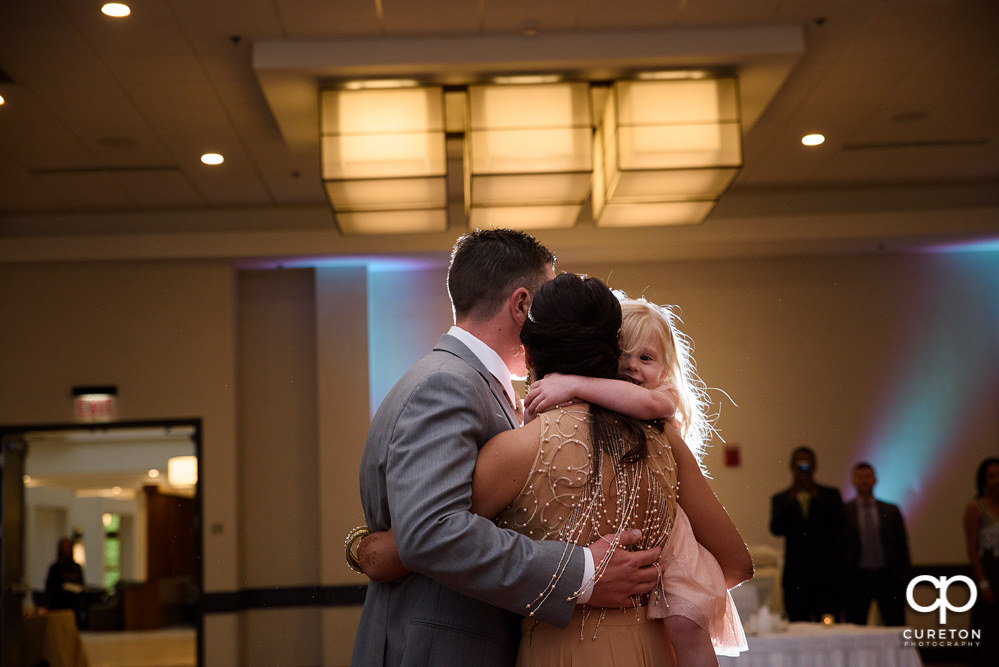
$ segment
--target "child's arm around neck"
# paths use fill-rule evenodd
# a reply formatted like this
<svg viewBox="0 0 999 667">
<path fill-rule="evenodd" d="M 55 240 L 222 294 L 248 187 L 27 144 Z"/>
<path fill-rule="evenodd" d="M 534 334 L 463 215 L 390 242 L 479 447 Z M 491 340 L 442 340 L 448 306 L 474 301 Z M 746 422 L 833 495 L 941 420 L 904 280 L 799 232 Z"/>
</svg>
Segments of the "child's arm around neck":
<svg viewBox="0 0 999 667">
<path fill-rule="evenodd" d="M 531 417 L 555 406 L 580 401 L 596 404 L 613 411 L 643 420 L 661 419 L 672 420 L 676 410 L 675 402 L 668 393 L 650 389 L 622 380 L 552 373 L 532 383 L 525 401 L 525 413 Z"/>
</svg>

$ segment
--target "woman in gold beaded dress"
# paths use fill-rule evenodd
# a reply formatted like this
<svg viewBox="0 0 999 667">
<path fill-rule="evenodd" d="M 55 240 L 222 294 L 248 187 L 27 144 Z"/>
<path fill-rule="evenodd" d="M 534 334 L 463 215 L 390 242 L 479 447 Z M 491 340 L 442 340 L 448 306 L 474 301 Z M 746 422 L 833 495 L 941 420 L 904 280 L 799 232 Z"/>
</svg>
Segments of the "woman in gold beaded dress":
<svg viewBox="0 0 999 667">
<path fill-rule="evenodd" d="M 679 329 L 679 316 L 672 307 L 655 305 L 643 298 L 632 299 L 617 291 L 622 308 L 620 376 L 652 395 L 661 397 L 658 412 L 652 409 L 636 415 L 633 408 L 641 394 L 625 392 L 616 380 L 552 373 L 533 382 L 524 402 L 527 417 L 557 405 L 563 406 L 582 400 L 644 418 L 660 418 L 674 425 L 702 468 L 704 451 L 715 429 L 707 414 L 708 398 L 706 387 L 697 375 L 692 354 L 692 342 Z M 728 589 L 741 582 L 745 576 L 739 561 L 741 548 L 734 553 L 723 551 L 725 544 L 712 544 L 713 535 L 702 533 L 701 537 L 718 552 L 718 557 L 699 541 L 682 507 L 678 511 L 669 539 L 663 551 L 662 586 L 665 597 L 650 612 L 650 616 L 661 617 L 679 665 L 715 665 L 718 655 L 736 656 L 748 648 L 740 617 Z"/>
<path fill-rule="evenodd" d="M 681 501 L 694 526 L 733 552 L 744 552 L 746 579 L 753 570 L 743 540 L 704 480 L 696 461 L 673 426 L 657 422 L 643 422 L 585 402 L 548 410 L 522 428 L 497 435 L 481 449 L 473 481 L 473 511 L 486 516 L 496 516 L 499 524 L 536 538 L 586 544 L 608 533 L 619 537 L 625 530 L 641 529 L 640 548 L 666 545 Z M 565 273 L 538 290 L 521 335 L 534 377 L 554 372 L 606 378 L 617 378 L 621 311 L 617 298 L 601 281 Z M 661 586 L 626 610 L 599 610 L 580 605 L 568 628 L 562 629 L 524 618 L 518 665 L 676 665 L 662 622 L 649 616 L 649 606 L 657 604 Z M 541 591 L 530 607 L 534 609 L 545 603 L 550 591 Z M 596 563 L 595 581 L 606 563 Z"/>
</svg>

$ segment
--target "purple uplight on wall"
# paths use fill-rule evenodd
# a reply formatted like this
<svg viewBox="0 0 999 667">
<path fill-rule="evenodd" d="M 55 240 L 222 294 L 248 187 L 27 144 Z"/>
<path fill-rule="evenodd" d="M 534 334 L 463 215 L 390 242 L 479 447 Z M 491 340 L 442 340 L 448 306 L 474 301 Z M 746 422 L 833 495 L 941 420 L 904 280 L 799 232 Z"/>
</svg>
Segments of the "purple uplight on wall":
<svg viewBox="0 0 999 667">
<path fill-rule="evenodd" d="M 905 306 L 912 316 L 904 329 L 906 337 L 895 346 L 897 360 L 895 377 L 879 392 L 882 402 L 863 442 L 858 446 L 853 461 L 869 460 L 878 473 L 877 497 L 900 505 L 907 519 L 917 517 L 924 503 L 934 496 L 933 490 L 949 476 L 969 474 L 963 469 L 954 469 L 962 449 L 975 446 L 967 427 L 993 418 L 999 383 L 999 240 L 991 242 L 952 248 L 926 260 L 913 284 L 913 298 Z M 850 475 L 847 471 L 842 488 L 850 488 Z"/>
</svg>

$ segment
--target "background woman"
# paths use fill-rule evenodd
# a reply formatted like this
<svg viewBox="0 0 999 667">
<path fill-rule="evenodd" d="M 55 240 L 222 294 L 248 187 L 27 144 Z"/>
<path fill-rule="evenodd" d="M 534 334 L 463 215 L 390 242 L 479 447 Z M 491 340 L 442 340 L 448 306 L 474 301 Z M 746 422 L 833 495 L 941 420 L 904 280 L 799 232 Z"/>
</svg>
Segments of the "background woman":
<svg viewBox="0 0 999 667">
<path fill-rule="evenodd" d="M 984 666 L 999 665 L 999 607 L 996 597 L 996 589 L 999 585 L 999 458 L 989 457 L 982 461 L 978 468 L 976 476 L 977 497 L 967 505 L 964 516 L 964 525 L 967 553 L 975 577 L 978 583 L 978 598 L 972 612 L 972 627 L 982 630 L 981 644 L 974 651 L 974 664 Z"/>
</svg>

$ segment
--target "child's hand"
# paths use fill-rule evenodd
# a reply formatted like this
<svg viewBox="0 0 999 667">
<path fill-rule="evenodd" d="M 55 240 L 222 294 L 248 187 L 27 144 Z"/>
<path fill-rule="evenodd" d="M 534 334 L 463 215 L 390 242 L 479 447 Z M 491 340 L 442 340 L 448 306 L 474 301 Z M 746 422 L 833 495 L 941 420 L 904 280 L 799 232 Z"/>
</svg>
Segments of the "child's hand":
<svg viewBox="0 0 999 667">
<path fill-rule="evenodd" d="M 557 406 L 564 405 L 571 405 L 576 399 L 576 376 L 567 375 L 556 373 L 552 373 L 532 383 L 525 399 L 525 414 L 535 415 Z"/>
</svg>

